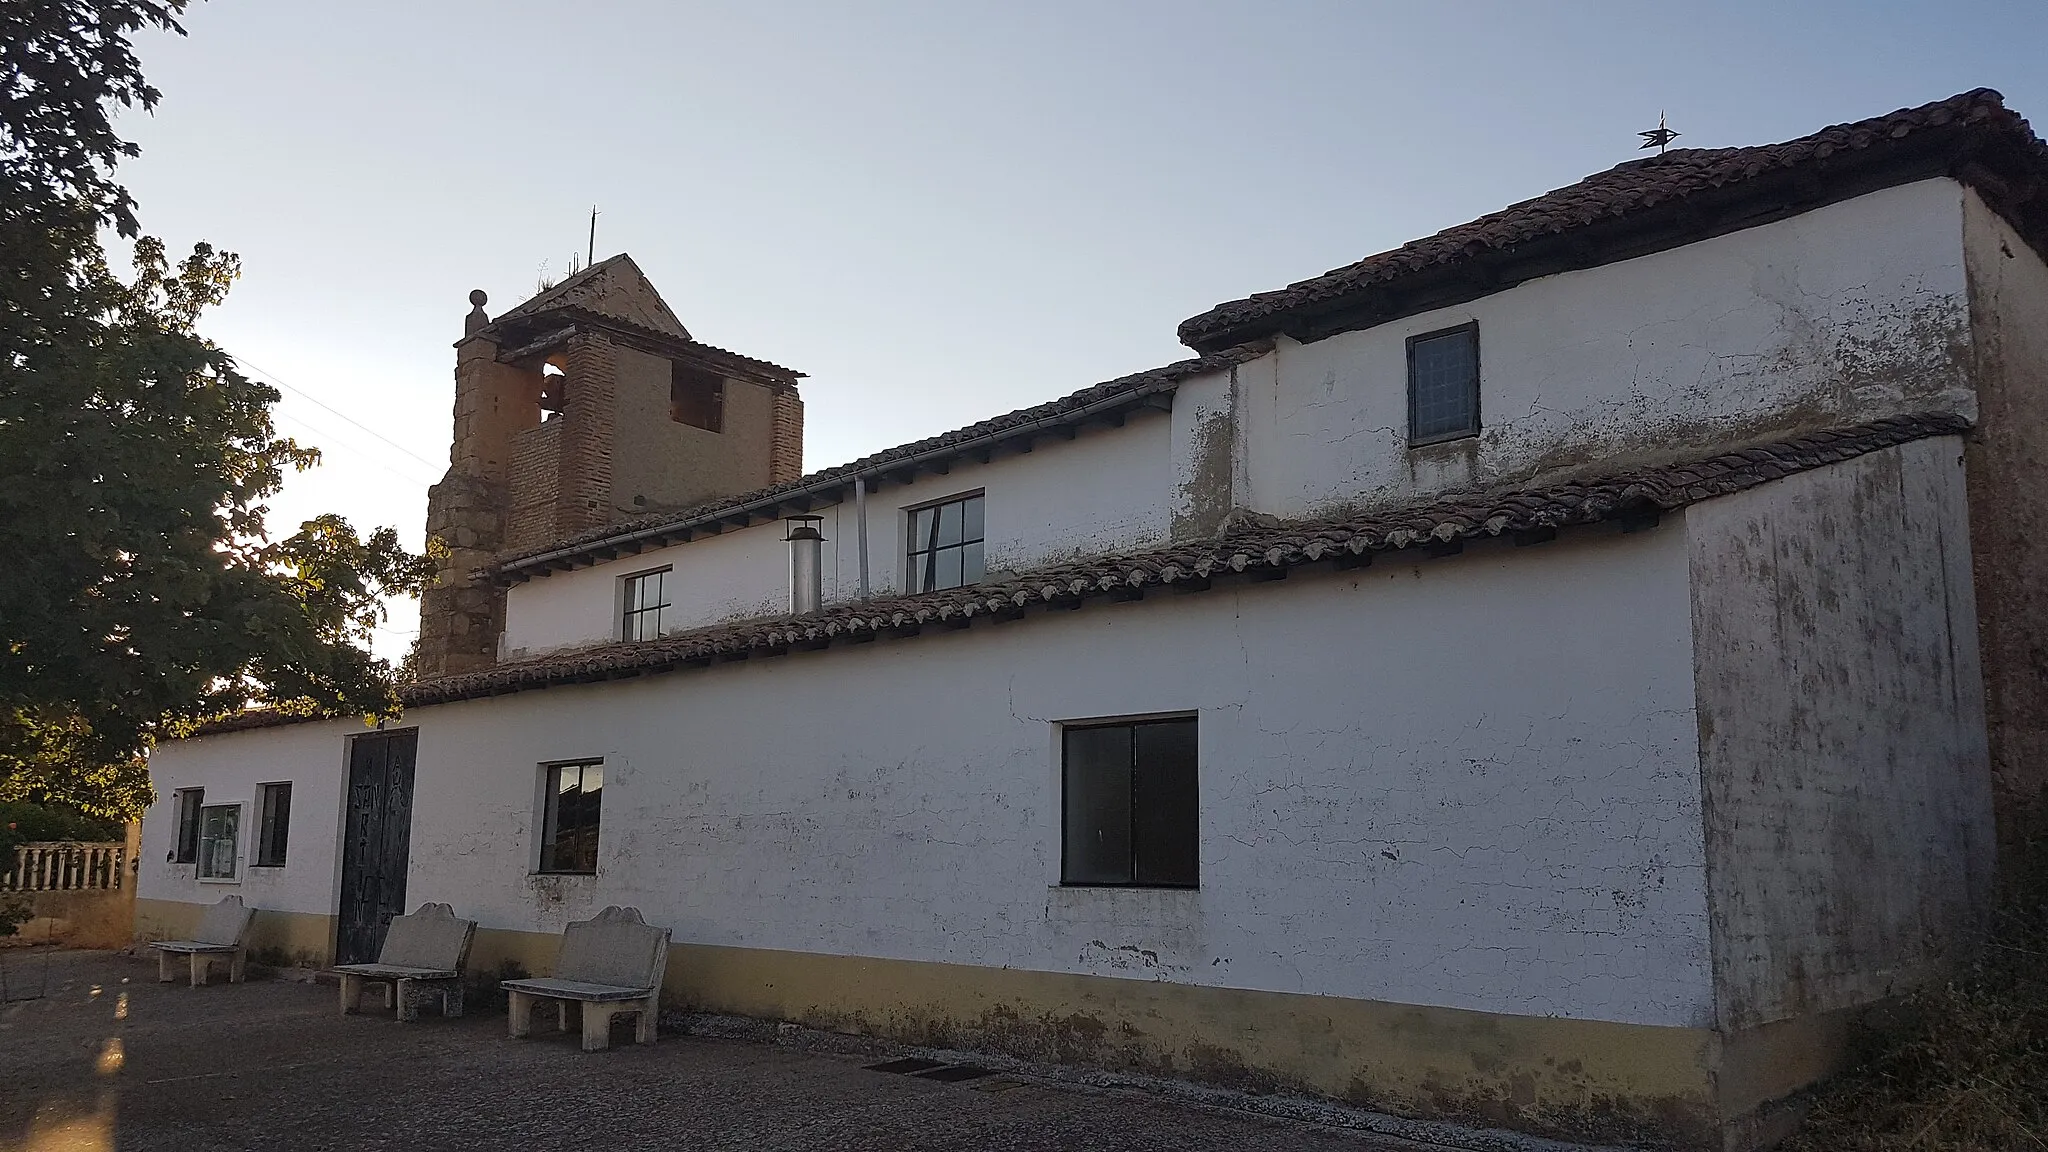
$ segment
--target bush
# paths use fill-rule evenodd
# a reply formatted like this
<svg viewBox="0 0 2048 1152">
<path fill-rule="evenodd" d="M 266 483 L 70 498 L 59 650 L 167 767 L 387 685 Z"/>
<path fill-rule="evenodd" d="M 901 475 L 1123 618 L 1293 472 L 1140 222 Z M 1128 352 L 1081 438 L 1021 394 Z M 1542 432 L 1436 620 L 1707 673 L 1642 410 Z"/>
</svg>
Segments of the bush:
<svg viewBox="0 0 2048 1152">
<path fill-rule="evenodd" d="M 73 840 L 95 842 L 118 841 L 123 838 L 122 828 L 115 824 L 87 816 L 77 810 L 61 806 L 23 801 L 0 801 L 0 869 L 12 869 L 14 848 L 27 842 Z"/>
<path fill-rule="evenodd" d="M 2034 830 L 2006 860 L 1992 931 L 1974 959 L 1947 983 L 1922 989 L 1908 999 L 1905 1027 L 1865 1063 L 1822 1091 L 1804 1128 L 1785 1147 L 1784 1152 L 2008 1152 L 2021 1149 L 2048 1150 L 2048 833 L 2048 818 L 2026 822 Z"/>
</svg>

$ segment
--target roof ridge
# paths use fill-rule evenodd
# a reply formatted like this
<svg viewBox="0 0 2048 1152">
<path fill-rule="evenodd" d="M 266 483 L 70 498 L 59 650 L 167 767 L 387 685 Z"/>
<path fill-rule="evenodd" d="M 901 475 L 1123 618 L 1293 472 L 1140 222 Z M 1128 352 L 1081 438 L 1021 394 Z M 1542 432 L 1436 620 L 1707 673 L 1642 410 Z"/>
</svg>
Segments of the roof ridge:
<svg viewBox="0 0 2048 1152">
<path fill-rule="evenodd" d="M 1780 143 L 1712 149 L 1688 148 L 1619 163 L 1569 184 L 1279 288 L 1222 303 L 1182 322 L 1177 332 L 1184 343 L 1199 350 L 1284 331 L 1290 319 L 1308 327 L 1308 339 L 1334 334 L 1309 324 L 1308 312 L 1327 311 L 1348 298 L 1408 278 L 1465 265 L 1549 237 L 1618 223 L 1712 190 L 1737 189 L 1768 174 L 1799 168 L 1822 172 L 1822 180 L 1799 193 L 1816 203 L 1780 206 L 1802 210 L 1864 190 L 1841 169 L 1840 157 L 1905 149 L 1903 141 L 1930 133 L 2001 132 L 2017 142 L 2022 161 L 2048 173 L 2048 149 L 1995 89 L 1977 88 L 1939 101 L 1828 127 Z M 1537 274 L 1602 263 L 1583 251 L 1556 256 L 1561 266 Z M 1379 323 L 1410 312 L 1389 305 L 1365 322 L 1336 327 L 1336 332 Z M 1715 234 L 1707 222 L 1685 225 L 1698 238 Z M 1502 278 L 1496 268 L 1492 292 L 1528 277 Z M 1746 227 L 1762 221 L 1751 215 L 1737 222 Z M 1446 306 L 1430 297 L 1423 307 Z M 2048 237 L 2048 220 L 2036 232 Z"/>
</svg>

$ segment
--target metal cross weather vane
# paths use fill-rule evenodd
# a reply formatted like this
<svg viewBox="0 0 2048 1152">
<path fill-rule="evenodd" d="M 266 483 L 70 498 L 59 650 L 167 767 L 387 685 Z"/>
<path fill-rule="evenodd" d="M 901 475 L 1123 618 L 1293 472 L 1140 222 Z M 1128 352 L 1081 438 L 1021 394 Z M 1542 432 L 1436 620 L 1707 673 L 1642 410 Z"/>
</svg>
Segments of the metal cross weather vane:
<svg viewBox="0 0 2048 1152">
<path fill-rule="evenodd" d="M 1662 156 L 1669 143 L 1682 134 L 1666 126 L 1665 113 L 1661 109 L 1658 129 L 1638 133 L 1643 139 L 1640 149 L 1656 147 Z"/>
</svg>

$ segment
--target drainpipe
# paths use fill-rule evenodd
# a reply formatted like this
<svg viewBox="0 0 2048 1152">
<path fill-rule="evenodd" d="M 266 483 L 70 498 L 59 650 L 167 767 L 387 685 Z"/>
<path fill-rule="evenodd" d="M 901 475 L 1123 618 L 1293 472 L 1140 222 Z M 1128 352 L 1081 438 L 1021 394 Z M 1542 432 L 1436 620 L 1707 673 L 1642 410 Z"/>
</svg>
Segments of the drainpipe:
<svg viewBox="0 0 2048 1152">
<path fill-rule="evenodd" d="M 868 528 L 866 508 L 867 483 L 865 477 L 856 475 L 854 482 L 854 504 L 857 523 L 858 583 L 858 595 L 861 602 L 867 602 L 870 598 Z"/>
<path fill-rule="evenodd" d="M 785 538 L 790 544 L 791 593 L 790 610 L 792 614 L 801 615 L 819 611 L 822 604 L 822 536 L 817 526 L 821 518 L 813 516 L 790 517 L 791 526 Z"/>
</svg>

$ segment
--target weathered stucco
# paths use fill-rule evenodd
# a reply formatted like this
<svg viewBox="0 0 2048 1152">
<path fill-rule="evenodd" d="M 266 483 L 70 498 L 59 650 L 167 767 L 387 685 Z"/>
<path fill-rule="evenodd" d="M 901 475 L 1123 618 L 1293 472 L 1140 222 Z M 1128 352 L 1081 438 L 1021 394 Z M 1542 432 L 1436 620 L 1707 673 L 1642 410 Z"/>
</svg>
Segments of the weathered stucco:
<svg viewBox="0 0 2048 1152">
<path fill-rule="evenodd" d="M 1236 416 L 1246 429 L 1250 486 L 1258 511 L 1292 517 L 1337 507 L 1398 503 L 1438 491 L 1487 486 L 1590 462 L 1650 455 L 1789 428 L 1924 410 L 1972 411 L 1967 358 L 1968 316 L 1958 235 L 1962 188 L 1944 178 L 1888 189 L 1767 225 L 1614 264 L 1535 280 L 1481 299 L 1305 345 L 1282 339 L 1274 354 L 1240 369 L 1241 380 L 1255 381 L 1268 360 L 1270 385 L 1244 388 Z M 1482 431 L 1474 438 L 1412 450 L 1407 447 L 1406 338 L 1472 321 L 1479 323 Z"/>
<path fill-rule="evenodd" d="M 1024 570 L 1072 557 L 1138 550 L 1165 542 L 1169 531 L 1170 444 L 1175 423 L 1162 412 L 1134 416 L 1120 427 L 1085 430 L 1073 440 L 1047 439 L 1030 453 L 1000 456 L 986 465 L 963 461 L 946 475 L 922 475 L 907 484 L 880 485 L 868 498 L 870 590 L 876 596 L 896 594 L 906 581 L 906 509 L 978 490 L 985 493 L 986 564 L 989 571 Z M 675 573 L 668 586 L 673 606 L 667 618 L 670 630 L 788 611 L 788 555 L 782 522 L 770 522 L 523 582 L 509 589 L 504 649 L 510 657 L 617 638 L 620 581 L 627 576 L 667 566 Z M 851 501 L 816 509 L 823 537 L 823 597 L 826 604 L 850 601 L 859 595 L 859 571 L 855 513 Z"/>
<path fill-rule="evenodd" d="M 1961 445 L 1958 437 L 1940 437 L 1892 448 L 1694 507 L 1688 513 L 1701 749 L 1718 1021 L 1729 1030 L 1873 1002 L 1915 986 L 1975 933 L 1989 893 L 1992 864 L 1990 804 Z"/>
<path fill-rule="evenodd" d="M 2023 824 L 2048 819 L 2048 578 L 2048 386 L 2048 264 L 1972 192 L 1965 194 L 1963 230 L 1972 326 L 1972 372 L 1978 388 L 1981 420 L 1966 450 L 1971 500 L 1971 531 L 1992 760 L 2004 834 L 2015 836 Z"/>
</svg>

